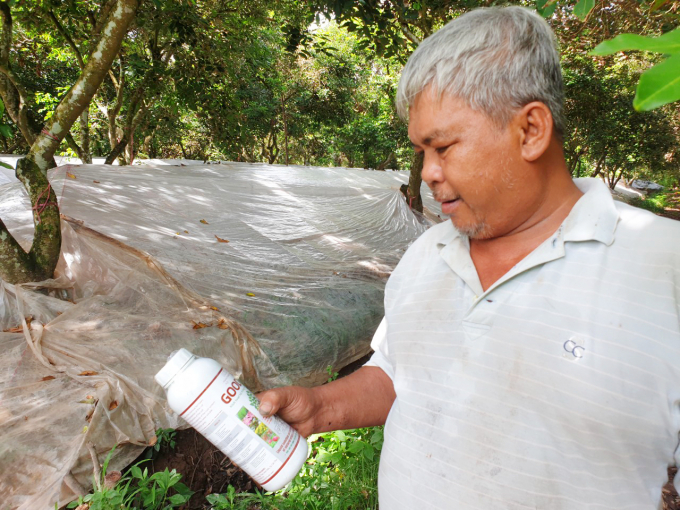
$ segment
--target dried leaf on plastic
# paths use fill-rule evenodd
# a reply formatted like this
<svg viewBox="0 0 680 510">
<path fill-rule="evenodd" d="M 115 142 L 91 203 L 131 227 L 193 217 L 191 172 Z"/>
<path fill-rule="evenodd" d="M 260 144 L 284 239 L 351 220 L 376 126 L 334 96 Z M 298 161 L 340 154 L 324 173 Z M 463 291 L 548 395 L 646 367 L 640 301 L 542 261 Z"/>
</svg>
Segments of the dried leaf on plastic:
<svg viewBox="0 0 680 510">
<path fill-rule="evenodd" d="M 50 375 L 42 378 L 41 381 L 45 381 L 54 380 L 55 378 L 54 376 Z"/>
<path fill-rule="evenodd" d="M 250 292 L 246 293 L 246 295 L 250 297 L 254 297 L 255 295 L 254 293 Z"/>
<path fill-rule="evenodd" d="M 93 179 L 93 183 L 100 183 L 100 181 L 94 180 Z"/>
<path fill-rule="evenodd" d="M 16 327 L 3 330 L 3 332 L 10 333 L 20 333 L 23 331 L 23 327 L 22 326 L 18 326 Z"/>
<path fill-rule="evenodd" d="M 201 329 L 210 326 L 201 322 L 196 322 L 192 320 L 193 328 L 194 329 Z"/>
<path fill-rule="evenodd" d="M 223 239 L 215 235 L 215 239 L 216 238 L 218 242 L 223 243 L 229 243 L 229 240 Z"/>
<path fill-rule="evenodd" d="M 108 489 L 113 489 L 122 477 L 122 473 L 119 471 L 109 471 L 106 475 L 104 481 L 104 486 Z"/>
<path fill-rule="evenodd" d="M 76 179 L 77 177 L 73 174 L 69 172 L 68 173 L 67 171 L 66 176 L 72 179 Z"/>
<path fill-rule="evenodd" d="M 82 432 L 83 434 L 87 433 L 89 427 L 88 426 L 84 426 Z"/>
<path fill-rule="evenodd" d="M 220 329 L 229 329 L 229 326 L 224 318 L 221 318 L 216 326 Z"/>
<path fill-rule="evenodd" d="M 218 308 L 214 306 L 210 306 L 210 309 L 215 311 L 219 311 L 219 309 Z"/>
<path fill-rule="evenodd" d="M 89 376 L 98 375 L 98 372 L 90 370 L 85 370 L 78 374 L 80 376 Z"/>
<path fill-rule="evenodd" d="M 117 408 L 118 406 L 118 402 L 115 400 L 109 404 L 109 410 L 111 411 Z"/>
<path fill-rule="evenodd" d="M 210 224 L 204 219 L 201 219 L 200 222 L 200 223 L 208 225 L 206 224 Z"/>
<path fill-rule="evenodd" d="M 184 230 L 184 233 L 189 234 L 189 231 L 188 230 Z"/>
<path fill-rule="evenodd" d="M 98 401 L 97 400 L 95 397 L 87 395 L 86 398 L 78 402 L 78 403 L 87 404 L 94 404 Z"/>
</svg>

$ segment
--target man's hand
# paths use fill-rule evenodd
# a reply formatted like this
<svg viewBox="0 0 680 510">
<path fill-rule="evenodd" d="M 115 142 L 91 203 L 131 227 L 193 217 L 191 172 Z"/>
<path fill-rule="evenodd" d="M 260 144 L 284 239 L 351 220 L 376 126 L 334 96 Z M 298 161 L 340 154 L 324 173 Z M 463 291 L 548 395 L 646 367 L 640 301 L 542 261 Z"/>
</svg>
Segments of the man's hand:
<svg viewBox="0 0 680 510">
<path fill-rule="evenodd" d="M 381 368 L 370 366 L 361 368 L 349 376 L 315 388 L 306 388 L 295 386 L 273 389 L 257 395 L 260 400 L 260 412 L 265 416 L 277 414 L 305 437 L 311 434 L 335 430 L 350 429 L 384 424 L 395 398 L 394 388 L 391 380 Z"/>
<path fill-rule="evenodd" d="M 257 395 L 260 401 L 260 405 L 259 409 L 263 416 L 268 416 L 276 414 L 293 427 L 305 438 L 314 433 L 314 420 L 320 409 L 320 403 L 314 390 L 297 386 L 290 386 L 266 391 Z"/>
</svg>

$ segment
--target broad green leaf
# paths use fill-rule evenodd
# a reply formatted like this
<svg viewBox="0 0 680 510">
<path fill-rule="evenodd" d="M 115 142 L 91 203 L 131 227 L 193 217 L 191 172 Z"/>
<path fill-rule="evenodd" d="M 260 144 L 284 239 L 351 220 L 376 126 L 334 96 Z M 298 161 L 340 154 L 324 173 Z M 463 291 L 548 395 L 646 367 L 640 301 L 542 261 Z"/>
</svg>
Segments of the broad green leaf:
<svg viewBox="0 0 680 510">
<path fill-rule="evenodd" d="M 595 5 L 595 0 L 579 0 L 577 4 L 575 5 L 574 9 L 574 13 L 579 19 L 583 21 L 591 11 Z"/>
<path fill-rule="evenodd" d="M 642 36 L 634 34 L 622 34 L 610 40 L 601 43 L 590 53 L 596 55 L 608 55 L 619 51 L 634 50 L 649 51 L 670 54 L 674 54 L 680 52 L 680 29 L 676 29 L 661 36 L 655 38 Z"/>
<path fill-rule="evenodd" d="M 0 161 L 0 167 L 9 168 L 7 169 L 14 170 L 14 167 L 4 162 Z"/>
<path fill-rule="evenodd" d="M 680 99 L 680 53 L 672 56 L 643 73 L 638 84 L 635 97 L 633 103 L 634 108 L 639 111 L 648 111 L 663 105 Z"/>
<path fill-rule="evenodd" d="M 8 138 L 12 137 L 12 131 L 9 125 L 0 125 L 0 134 L 6 138 Z"/>
<path fill-rule="evenodd" d="M 536 0 L 536 8 L 538 12 L 541 16 L 545 18 L 549 18 L 553 14 L 556 9 L 557 5 L 557 0 Z"/>
</svg>

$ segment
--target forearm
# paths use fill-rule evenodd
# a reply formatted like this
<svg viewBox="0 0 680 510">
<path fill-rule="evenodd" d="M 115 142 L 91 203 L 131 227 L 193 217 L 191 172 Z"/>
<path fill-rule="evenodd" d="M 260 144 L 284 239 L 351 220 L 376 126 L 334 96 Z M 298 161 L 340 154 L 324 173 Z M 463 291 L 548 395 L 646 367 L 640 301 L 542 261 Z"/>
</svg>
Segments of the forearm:
<svg viewBox="0 0 680 510">
<path fill-rule="evenodd" d="M 369 366 L 361 368 L 350 375 L 327 384 L 312 389 L 315 398 L 317 409 L 313 422 L 313 433 L 319 433 L 328 431 L 380 425 L 384 424 L 396 396 L 392 381 L 380 367 Z"/>
</svg>

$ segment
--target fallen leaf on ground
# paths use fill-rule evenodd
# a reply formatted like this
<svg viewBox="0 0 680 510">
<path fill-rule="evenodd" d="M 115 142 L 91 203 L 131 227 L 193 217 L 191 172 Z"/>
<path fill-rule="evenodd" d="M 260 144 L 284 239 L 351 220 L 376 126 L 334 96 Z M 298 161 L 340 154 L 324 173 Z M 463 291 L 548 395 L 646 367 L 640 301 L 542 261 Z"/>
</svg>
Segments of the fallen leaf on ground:
<svg viewBox="0 0 680 510">
<path fill-rule="evenodd" d="M 45 381 L 54 380 L 55 378 L 54 376 L 50 375 L 42 378 L 41 381 Z"/>
<path fill-rule="evenodd" d="M 90 370 L 86 370 L 77 375 L 82 376 L 89 376 L 98 375 L 98 372 Z"/>
<path fill-rule="evenodd" d="M 201 219 L 200 222 L 207 225 L 208 224 L 209 224 L 205 219 Z"/>
<path fill-rule="evenodd" d="M 67 171 L 66 176 L 72 179 L 76 179 L 77 177 L 73 174 L 69 172 L 68 173 Z"/>
<path fill-rule="evenodd" d="M 223 239 L 219 237 L 216 234 L 215 237 L 216 238 L 218 242 L 225 243 L 229 243 L 229 240 Z"/>
<path fill-rule="evenodd" d="M 115 400 L 109 404 L 109 410 L 111 411 L 117 408 L 118 406 L 118 402 Z"/>
<path fill-rule="evenodd" d="M 111 471 L 106 474 L 103 485 L 108 489 L 113 489 L 121 478 L 123 474 L 119 471 Z"/>
<path fill-rule="evenodd" d="M 209 326 L 201 322 L 199 322 L 191 321 L 193 325 L 193 329 L 200 329 L 208 327 Z"/>
</svg>

